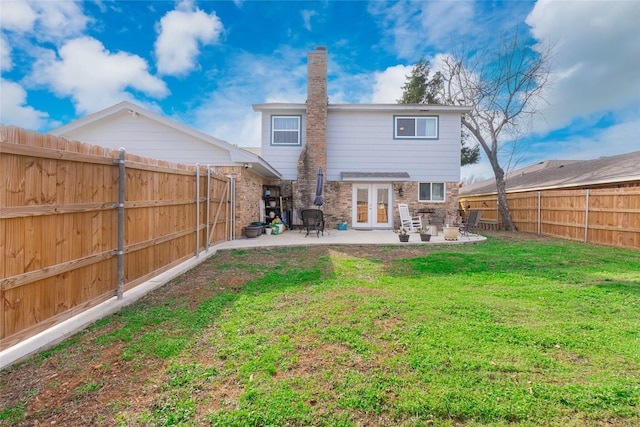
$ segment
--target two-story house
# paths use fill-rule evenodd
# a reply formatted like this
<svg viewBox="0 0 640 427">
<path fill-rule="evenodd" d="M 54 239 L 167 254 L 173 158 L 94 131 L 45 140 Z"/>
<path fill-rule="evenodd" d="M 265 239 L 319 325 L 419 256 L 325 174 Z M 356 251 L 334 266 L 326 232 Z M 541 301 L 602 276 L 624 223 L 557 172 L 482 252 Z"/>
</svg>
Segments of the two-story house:
<svg viewBox="0 0 640 427">
<path fill-rule="evenodd" d="M 413 104 L 332 104 L 327 101 L 327 49 L 317 46 L 308 56 L 307 103 L 273 103 L 253 105 L 254 110 L 262 114 L 261 152 L 264 159 L 282 174 L 280 185 L 291 192 L 293 224 L 296 224 L 296 213 L 299 209 L 313 208 L 319 167 L 324 171 L 323 205 L 322 209 L 329 224 L 346 221 L 355 229 L 388 229 L 397 227 L 397 203 L 408 203 L 413 212 L 432 210 L 442 217 L 446 214 L 455 214 L 458 207 L 458 183 L 460 178 L 461 114 L 471 111 L 468 107 Z"/>
</svg>

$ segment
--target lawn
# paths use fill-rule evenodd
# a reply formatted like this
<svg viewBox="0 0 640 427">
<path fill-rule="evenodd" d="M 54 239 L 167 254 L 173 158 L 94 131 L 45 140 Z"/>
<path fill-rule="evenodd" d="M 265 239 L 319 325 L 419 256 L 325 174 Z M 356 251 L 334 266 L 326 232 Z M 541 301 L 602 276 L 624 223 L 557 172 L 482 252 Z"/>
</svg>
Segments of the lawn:
<svg viewBox="0 0 640 427">
<path fill-rule="evenodd" d="M 0 424 L 11 425 L 202 426 L 640 426 L 640 252 L 496 232 L 485 244 L 448 246 L 320 247 L 225 251 L 119 313 L 106 318 L 62 344 L 0 373 Z"/>
</svg>

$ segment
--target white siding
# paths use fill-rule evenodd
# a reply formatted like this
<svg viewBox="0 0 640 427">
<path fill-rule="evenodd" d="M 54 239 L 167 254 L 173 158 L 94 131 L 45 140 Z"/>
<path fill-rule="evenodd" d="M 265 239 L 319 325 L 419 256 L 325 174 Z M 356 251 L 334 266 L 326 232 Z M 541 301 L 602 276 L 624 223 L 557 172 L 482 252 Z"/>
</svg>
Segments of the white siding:
<svg viewBox="0 0 640 427">
<path fill-rule="evenodd" d="M 393 140 L 393 112 L 360 112 L 338 111 L 329 113 L 327 139 L 327 180 L 340 180 L 340 172 L 407 172 L 410 176 L 410 181 L 431 182 L 457 182 L 460 178 L 460 113 L 446 113 L 432 114 L 439 116 L 439 140 Z"/>
<path fill-rule="evenodd" d="M 261 131 L 262 151 L 262 157 L 279 172 L 284 180 L 297 180 L 297 169 L 298 161 L 302 148 L 306 141 L 305 129 L 306 123 L 306 116 L 303 110 L 293 112 L 290 110 L 279 111 L 276 110 L 262 113 Z M 298 115 L 302 116 L 301 125 L 301 137 L 302 145 L 298 146 L 275 146 L 271 145 L 271 115 Z"/>
<path fill-rule="evenodd" d="M 124 111 L 113 116 L 65 134 L 65 138 L 114 149 L 125 148 L 128 153 L 160 160 L 164 160 L 178 163 L 193 164 L 197 163 L 221 166 L 226 165 L 233 165 L 228 151 L 170 127 L 146 118 L 141 115 L 134 117 Z"/>
</svg>

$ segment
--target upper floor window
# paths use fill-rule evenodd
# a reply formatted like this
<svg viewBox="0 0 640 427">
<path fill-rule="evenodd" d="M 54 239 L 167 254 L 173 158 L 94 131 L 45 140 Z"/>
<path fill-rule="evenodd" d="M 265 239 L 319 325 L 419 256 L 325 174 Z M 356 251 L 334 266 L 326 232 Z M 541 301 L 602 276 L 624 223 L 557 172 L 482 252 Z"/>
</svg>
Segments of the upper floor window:
<svg viewBox="0 0 640 427">
<path fill-rule="evenodd" d="M 438 139 L 438 116 L 394 116 L 394 139 Z"/>
<path fill-rule="evenodd" d="M 271 123 L 272 135 L 271 140 L 273 145 L 301 145 L 301 133 L 300 129 L 301 125 L 301 116 L 272 116 L 272 125 Z"/>
<path fill-rule="evenodd" d="M 436 202 L 445 201 L 445 184 L 441 182 L 430 182 L 425 183 L 419 183 L 419 201 L 434 201 Z"/>
</svg>

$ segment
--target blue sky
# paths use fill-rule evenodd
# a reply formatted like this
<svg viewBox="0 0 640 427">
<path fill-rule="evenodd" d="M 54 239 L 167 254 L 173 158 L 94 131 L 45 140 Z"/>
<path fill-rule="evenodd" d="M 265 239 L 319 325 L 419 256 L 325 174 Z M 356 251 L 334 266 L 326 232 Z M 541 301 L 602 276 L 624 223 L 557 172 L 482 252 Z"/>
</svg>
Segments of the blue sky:
<svg viewBox="0 0 640 427">
<path fill-rule="evenodd" d="M 0 103 L 0 122 L 44 132 L 120 102 L 127 100 L 239 146 L 259 146 L 259 114 L 252 111 L 251 103 L 306 101 L 306 54 L 316 46 L 326 46 L 329 54 L 329 102 L 334 103 L 394 103 L 400 96 L 405 77 L 420 57 L 427 58 L 436 69 L 440 59 L 459 45 L 488 46 L 501 34 L 519 29 L 534 43 L 553 43 L 552 83 L 527 134 L 519 142 L 518 167 L 546 159 L 586 159 L 640 150 L 640 1 L 320 1 L 99 1 L 91 2 L 0 0 Z M 493 175 L 485 159 L 480 164 L 462 168 L 463 179 L 489 178 Z"/>
</svg>

